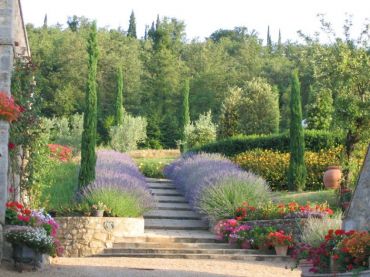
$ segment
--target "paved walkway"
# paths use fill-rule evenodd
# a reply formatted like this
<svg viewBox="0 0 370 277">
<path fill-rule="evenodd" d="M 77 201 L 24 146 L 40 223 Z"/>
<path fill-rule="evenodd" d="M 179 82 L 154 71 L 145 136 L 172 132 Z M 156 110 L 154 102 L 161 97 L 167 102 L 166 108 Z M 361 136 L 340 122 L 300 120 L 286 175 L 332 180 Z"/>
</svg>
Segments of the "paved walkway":
<svg viewBox="0 0 370 277">
<path fill-rule="evenodd" d="M 300 271 L 287 269 L 290 265 L 285 263 L 267 262 L 224 261 L 214 260 L 194 260 L 146 258 L 147 259 L 129 258 L 57 258 L 53 260 L 53 264 L 38 272 L 24 271 L 21 275 L 13 270 L 12 266 L 3 264 L 0 268 L 0 277 L 30 277 L 28 276 L 77 277 L 139 277 L 224 277 L 228 276 L 257 277 L 300 277 Z"/>
</svg>

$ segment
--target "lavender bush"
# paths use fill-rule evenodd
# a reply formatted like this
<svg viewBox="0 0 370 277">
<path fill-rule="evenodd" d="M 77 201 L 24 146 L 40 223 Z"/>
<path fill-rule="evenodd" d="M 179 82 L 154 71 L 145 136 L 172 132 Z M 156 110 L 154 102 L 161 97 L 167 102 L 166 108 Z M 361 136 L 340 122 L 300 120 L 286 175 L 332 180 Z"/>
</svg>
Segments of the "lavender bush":
<svg viewBox="0 0 370 277">
<path fill-rule="evenodd" d="M 146 211 L 150 209 L 154 206 L 154 201 L 150 193 L 144 177 L 140 172 L 132 159 L 128 155 L 109 150 L 102 150 L 97 152 L 96 176 L 96 180 L 91 184 L 84 188 L 81 193 L 83 198 L 91 205 L 101 202 L 109 208 L 110 215 L 124 217 L 135 217 L 140 216 Z"/>
<path fill-rule="evenodd" d="M 269 188 L 263 179 L 249 172 L 244 171 L 229 160 L 218 154 L 206 154 L 188 154 L 177 160 L 165 168 L 164 173 L 166 177 L 172 179 L 177 187 L 181 190 L 194 209 L 202 213 L 212 220 L 234 217 L 234 211 L 246 201 L 251 205 L 261 204 L 270 200 Z"/>
</svg>

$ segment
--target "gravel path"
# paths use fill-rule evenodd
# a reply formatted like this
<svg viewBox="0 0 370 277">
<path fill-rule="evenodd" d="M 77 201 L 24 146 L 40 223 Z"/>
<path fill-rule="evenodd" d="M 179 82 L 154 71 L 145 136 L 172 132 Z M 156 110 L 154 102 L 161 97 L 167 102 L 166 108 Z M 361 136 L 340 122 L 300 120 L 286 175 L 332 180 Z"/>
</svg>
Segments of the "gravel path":
<svg viewBox="0 0 370 277">
<path fill-rule="evenodd" d="M 300 270 L 290 271 L 290 265 L 279 263 L 232 261 L 203 260 L 165 259 L 159 259 L 119 258 L 57 258 L 52 260 L 52 265 L 45 268 L 39 272 L 24 271 L 22 275 L 14 271 L 11 265 L 5 263 L 0 266 L 0 277 L 38 276 L 67 277 L 108 277 L 112 276 L 117 277 L 134 277 L 138 276 L 153 277 L 218 277 L 234 276 L 253 277 L 300 277 Z"/>
</svg>

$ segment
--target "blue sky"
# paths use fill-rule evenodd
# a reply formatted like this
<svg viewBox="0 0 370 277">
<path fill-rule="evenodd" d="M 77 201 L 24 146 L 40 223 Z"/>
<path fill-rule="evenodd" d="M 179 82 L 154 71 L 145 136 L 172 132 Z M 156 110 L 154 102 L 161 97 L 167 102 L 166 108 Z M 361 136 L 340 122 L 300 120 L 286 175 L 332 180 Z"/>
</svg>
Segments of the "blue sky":
<svg viewBox="0 0 370 277">
<path fill-rule="evenodd" d="M 44 15 L 48 14 L 48 25 L 59 23 L 65 24 L 68 17 L 74 15 L 83 16 L 97 20 L 98 26 L 107 26 L 114 28 L 120 26 L 126 31 L 128 27 L 129 14 L 134 10 L 137 22 L 137 28 L 138 36 L 142 36 L 146 24 L 150 25 L 157 15 L 177 18 L 184 21 L 186 25 L 187 39 L 208 37 L 214 31 L 221 28 L 230 29 L 236 26 L 245 26 L 249 29 L 254 29 L 259 33 L 261 38 L 265 39 L 267 26 L 270 25 L 272 39 L 276 42 L 279 28 L 281 29 L 283 40 L 298 40 L 297 30 L 302 30 L 309 35 L 319 30 L 318 13 L 325 13 L 327 19 L 332 22 L 339 35 L 347 13 L 353 15 L 354 20 L 354 33 L 357 34 L 365 21 L 366 17 L 370 17 L 370 0 L 251 0 L 138 0 L 21 0 L 26 23 L 32 23 L 37 26 L 42 26 Z"/>
</svg>

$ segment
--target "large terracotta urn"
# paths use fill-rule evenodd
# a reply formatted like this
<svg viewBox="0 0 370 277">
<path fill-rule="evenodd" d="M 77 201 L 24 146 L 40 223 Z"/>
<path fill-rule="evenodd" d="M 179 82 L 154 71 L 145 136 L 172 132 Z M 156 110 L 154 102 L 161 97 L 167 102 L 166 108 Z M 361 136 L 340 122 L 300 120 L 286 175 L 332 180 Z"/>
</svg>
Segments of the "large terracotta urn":
<svg viewBox="0 0 370 277">
<path fill-rule="evenodd" d="M 326 188 L 329 189 L 337 189 L 341 186 L 340 185 L 342 174 L 340 167 L 336 166 L 329 166 L 325 172 L 323 177 L 323 181 Z"/>
</svg>

